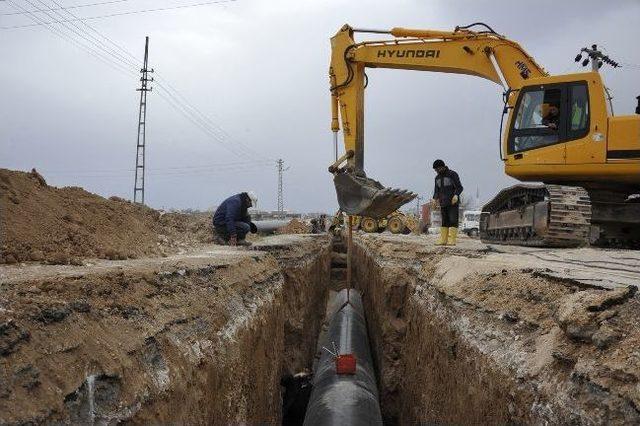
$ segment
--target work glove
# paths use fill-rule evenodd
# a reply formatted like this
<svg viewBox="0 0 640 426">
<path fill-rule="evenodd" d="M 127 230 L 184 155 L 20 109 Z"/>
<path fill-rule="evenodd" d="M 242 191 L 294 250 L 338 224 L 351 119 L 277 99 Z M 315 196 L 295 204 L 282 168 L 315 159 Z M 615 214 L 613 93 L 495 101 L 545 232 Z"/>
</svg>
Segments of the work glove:
<svg viewBox="0 0 640 426">
<path fill-rule="evenodd" d="M 258 231 L 258 229 L 255 223 L 251 222 L 249 223 L 250 227 L 250 231 L 252 234 L 256 234 Z"/>
<path fill-rule="evenodd" d="M 237 236 L 235 235 L 231 235 L 229 241 L 229 245 L 232 246 L 236 246 L 237 244 Z"/>
<path fill-rule="evenodd" d="M 455 195 L 453 196 L 451 201 L 452 205 L 454 205 L 458 203 L 459 199 L 458 195 Z"/>
</svg>

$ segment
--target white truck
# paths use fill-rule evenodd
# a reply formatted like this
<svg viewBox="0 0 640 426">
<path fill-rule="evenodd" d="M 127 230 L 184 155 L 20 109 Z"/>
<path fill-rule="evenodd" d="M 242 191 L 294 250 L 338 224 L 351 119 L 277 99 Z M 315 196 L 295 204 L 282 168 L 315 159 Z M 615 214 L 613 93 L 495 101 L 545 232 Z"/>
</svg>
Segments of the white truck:
<svg viewBox="0 0 640 426">
<path fill-rule="evenodd" d="M 479 233 L 479 223 L 481 211 L 472 210 L 468 210 L 463 212 L 463 218 L 460 230 L 470 237 L 478 237 Z"/>
</svg>

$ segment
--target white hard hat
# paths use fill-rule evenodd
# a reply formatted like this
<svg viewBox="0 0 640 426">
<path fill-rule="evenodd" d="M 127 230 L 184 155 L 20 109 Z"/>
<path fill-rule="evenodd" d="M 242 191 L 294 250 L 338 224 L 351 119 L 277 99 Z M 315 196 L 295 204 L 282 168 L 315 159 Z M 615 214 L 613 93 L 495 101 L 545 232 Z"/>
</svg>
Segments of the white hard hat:
<svg viewBox="0 0 640 426">
<path fill-rule="evenodd" d="M 256 193 L 253 191 L 248 191 L 246 192 L 252 203 L 253 208 L 257 207 L 258 198 Z"/>
</svg>

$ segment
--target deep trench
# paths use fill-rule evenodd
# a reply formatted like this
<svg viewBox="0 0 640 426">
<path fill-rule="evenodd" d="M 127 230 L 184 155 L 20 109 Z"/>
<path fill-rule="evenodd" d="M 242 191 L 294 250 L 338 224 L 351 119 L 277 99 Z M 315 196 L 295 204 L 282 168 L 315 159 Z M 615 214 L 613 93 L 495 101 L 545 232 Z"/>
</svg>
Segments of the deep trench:
<svg viewBox="0 0 640 426">
<path fill-rule="evenodd" d="M 435 295 L 424 295 L 432 306 L 422 310 L 409 302 L 409 295 L 416 285 L 415 278 L 407 273 L 408 265 L 383 265 L 363 248 L 354 244 L 353 263 L 353 287 L 362 293 L 369 337 L 370 348 L 379 394 L 379 402 L 385 426 L 425 422 L 464 424 L 491 423 L 508 423 L 516 418 L 518 409 L 524 410 L 532 402 L 521 397 L 511 383 L 493 369 L 474 348 L 466 347 L 449 325 L 450 318 L 437 312 L 440 304 L 446 305 L 446 301 L 437 299 Z M 330 285 L 324 296 L 325 304 L 330 291 L 338 291 L 346 287 L 346 242 L 336 237 L 333 242 Z M 303 407 L 297 419 L 283 424 L 302 424 L 304 406 L 308 401 L 310 389 L 306 388 L 298 402 Z M 315 359 L 321 355 L 316 351 Z M 311 370 L 311 363 L 305 367 Z"/>
<path fill-rule="evenodd" d="M 283 376 L 281 382 L 283 386 L 282 399 L 283 403 L 282 412 L 283 425 L 302 425 L 304 421 L 306 412 L 313 387 L 313 373 L 321 356 L 322 350 L 320 342 L 323 334 L 332 318 L 331 311 L 328 306 L 326 312 L 320 332 L 314 337 L 316 350 L 312 363 L 305 365 L 302 371 L 294 372 L 290 368 L 284 367 L 286 372 Z M 347 241 L 340 237 L 334 236 L 332 242 L 331 264 L 329 285 L 323 297 L 324 306 L 342 290 L 347 288 Z M 379 399 L 380 408 L 384 414 L 386 424 L 398 424 L 398 419 L 394 414 L 397 410 L 395 399 L 386 398 Z M 382 364 L 376 358 L 373 367 L 373 371 L 380 396 L 382 393 L 381 388 L 384 384 L 380 379 L 384 373 L 381 369 Z M 370 340 L 369 351 L 375 358 L 380 353 L 372 346 L 372 342 L 379 342 L 378 338 Z M 355 290 L 364 288 L 354 278 L 351 285 Z M 369 327 L 370 332 L 375 332 L 376 328 Z M 307 371 L 312 372 L 311 376 L 307 375 Z M 369 316 L 365 311 L 365 319 Z M 284 340 L 288 340 L 286 334 Z M 367 297 L 364 293 L 363 299 Z"/>
<path fill-rule="evenodd" d="M 2 289 L 7 300 L 38 303 L 30 311 L 17 312 L 16 320 L 0 326 L 0 424 L 148 423 L 229 424 L 246 423 L 275 424 L 284 420 L 282 379 L 308 376 L 318 354 L 317 342 L 326 317 L 328 295 L 345 287 L 346 262 L 344 241 L 320 236 L 285 236 L 268 240 L 254 252 L 226 253 L 228 260 L 206 255 L 180 258 L 159 268 L 155 261 L 53 279 L 18 281 Z M 399 250 L 374 238 L 355 236 L 353 250 L 353 285 L 362 295 L 371 352 L 384 424 L 639 424 L 640 412 L 621 391 L 637 383 L 634 375 L 614 372 L 608 389 L 596 382 L 585 367 L 572 365 L 572 351 L 579 355 L 600 350 L 545 330 L 559 326 L 517 320 L 517 312 L 502 316 L 503 307 L 491 310 L 440 290 L 436 265 L 453 257 L 449 255 Z M 538 360 L 538 346 L 555 335 L 559 336 L 558 353 L 549 351 L 545 372 L 526 376 L 521 369 Z M 493 281 L 492 276 L 479 276 L 467 286 L 513 293 L 513 280 Z M 617 306 L 614 315 L 634 321 L 639 301 Z M 547 284 L 556 291 L 526 305 L 548 306 L 558 298 L 557 285 Z M 305 388 L 297 417 L 286 424 L 299 424 L 303 419 Z M 575 294 L 602 295 L 594 290 L 575 290 Z M 565 299 L 575 295 L 564 286 Z M 546 284 L 538 279 L 528 289 Z"/>
</svg>

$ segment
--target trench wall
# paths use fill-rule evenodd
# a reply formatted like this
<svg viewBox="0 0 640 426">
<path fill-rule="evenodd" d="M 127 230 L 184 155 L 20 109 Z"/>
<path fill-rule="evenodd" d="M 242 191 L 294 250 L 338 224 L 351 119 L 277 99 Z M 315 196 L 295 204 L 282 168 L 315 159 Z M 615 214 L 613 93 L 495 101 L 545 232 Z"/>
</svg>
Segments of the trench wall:
<svg viewBox="0 0 640 426">
<path fill-rule="evenodd" d="M 311 365 L 311 355 L 302 346 L 317 336 L 315 311 L 320 310 L 329 274 L 330 240 L 324 237 L 300 237 L 283 244 L 266 242 L 260 251 L 215 252 L 158 260 L 123 262 L 121 267 L 96 268 L 82 271 L 1 283 L 0 289 L 0 424 L 54 423 L 93 424 L 124 422 L 134 424 L 182 423 L 187 424 L 276 423 L 280 420 L 281 400 L 280 376 L 285 368 L 298 369 Z"/>
<path fill-rule="evenodd" d="M 480 258 L 482 253 L 466 253 L 417 245 L 384 242 L 384 237 L 358 235 L 354 242 L 354 274 L 356 284 L 363 293 L 374 361 L 377 369 L 384 424 L 508 424 L 512 423 L 579 424 L 633 424 L 640 419 L 637 402 L 638 363 L 628 364 L 633 356 L 637 333 L 632 325 L 638 318 L 635 308 L 639 301 L 627 289 L 614 294 L 536 278 L 533 270 L 513 271 L 505 269 L 497 273 L 476 273 L 459 283 L 445 285 L 439 266 L 455 257 L 463 269 L 466 256 Z M 616 318 L 618 330 L 629 328 L 629 334 L 620 333 L 621 342 L 595 347 L 600 340 L 584 340 L 568 335 L 580 327 L 595 327 L 596 334 L 611 326 L 612 318 Z M 617 298 L 615 311 L 605 305 L 571 305 L 570 301 L 585 298 Z M 567 308 L 579 316 L 574 323 L 563 323 L 563 313 Z M 630 345 L 621 347 L 626 340 Z"/>
</svg>

